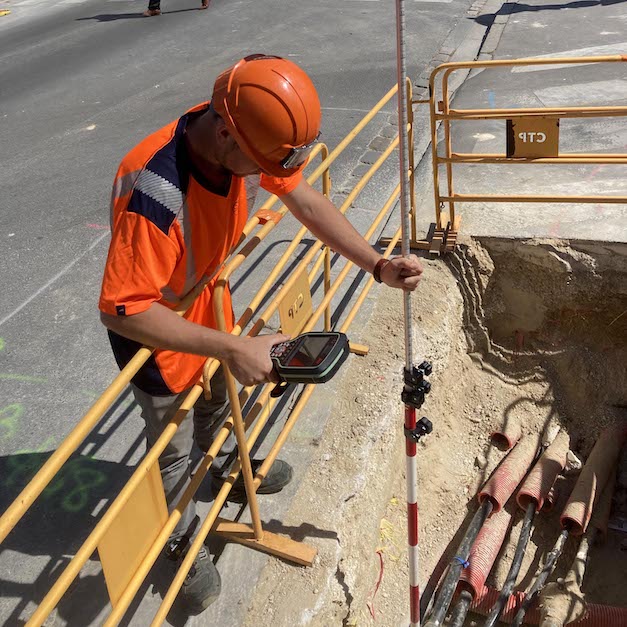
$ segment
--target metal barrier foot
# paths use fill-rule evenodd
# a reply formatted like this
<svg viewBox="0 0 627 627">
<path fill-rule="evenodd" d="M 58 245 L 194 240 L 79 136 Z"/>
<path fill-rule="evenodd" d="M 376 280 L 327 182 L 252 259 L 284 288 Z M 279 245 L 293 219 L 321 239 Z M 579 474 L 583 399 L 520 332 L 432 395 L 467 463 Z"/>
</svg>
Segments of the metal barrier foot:
<svg viewBox="0 0 627 627">
<path fill-rule="evenodd" d="M 304 543 L 295 541 L 285 537 L 264 530 L 261 540 L 255 540 L 253 527 L 246 524 L 234 522 L 218 517 L 211 533 L 246 546 L 284 559 L 303 566 L 311 566 L 317 553 L 316 549 Z"/>
</svg>

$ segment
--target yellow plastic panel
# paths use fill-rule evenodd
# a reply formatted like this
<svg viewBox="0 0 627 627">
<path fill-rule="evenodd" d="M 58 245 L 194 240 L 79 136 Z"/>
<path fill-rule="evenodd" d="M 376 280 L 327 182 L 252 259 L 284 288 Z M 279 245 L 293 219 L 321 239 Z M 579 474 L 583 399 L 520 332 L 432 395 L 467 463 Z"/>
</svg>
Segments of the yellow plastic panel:
<svg viewBox="0 0 627 627">
<path fill-rule="evenodd" d="M 150 468 L 144 479 L 140 482 L 132 495 L 108 529 L 98 545 L 98 550 L 111 602 L 114 608 L 128 583 L 168 519 L 167 506 L 158 464 L 154 463 Z"/>
</svg>

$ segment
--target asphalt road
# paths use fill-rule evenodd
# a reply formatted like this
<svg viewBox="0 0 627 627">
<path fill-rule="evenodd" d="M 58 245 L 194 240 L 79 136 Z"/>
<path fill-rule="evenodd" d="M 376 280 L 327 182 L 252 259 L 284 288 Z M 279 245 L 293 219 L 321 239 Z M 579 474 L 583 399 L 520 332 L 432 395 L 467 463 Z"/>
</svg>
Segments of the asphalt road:
<svg viewBox="0 0 627 627">
<path fill-rule="evenodd" d="M 11 14 L 0 18 L 0 331 L 0 510 L 4 510 L 51 450 L 58 445 L 117 372 L 104 331 L 98 320 L 97 301 L 108 242 L 108 202 L 111 182 L 119 160 L 134 144 L 196 103 L 208 98 L 213 80 L 220 71 L 245 54 L 262 51 L 287 56 L 307 69 L 320 93 L 323 110 L 323 140 L 333 148 L 396 81 L 395 1 L 391 0 L 263 0 L 213 0 L 208 11 L 199 12 L 193 0 L 164 0 L 162 17 L 140 18 L 145 3 L 125 0 L 16 0 L 0 2 L 0 8 L 11 8 Z M 107 499 L 124 482 L 143 450 L 141 419 L 126 393 L 79 450 L 83 457 L 73 460 L 4 544 L 0 558 L 0 622 L 16 625 L 33 610 L 32 599 L 41 599 L 64 556 L 75 551 Z M 417 76 L 467 10 L 468 0 L 406 1 L 408 74 Z M 345 153 L 335 171 L 333 184 L 340 187 L 378 129 L 374 128 Z M 237 299 L 254 292 L 256 280 L 239 281 Z M 91 624 L 88 603 L 79 624 Z M 386 186 L 395 187 L 394 170 L 390 170 Z M 395 112 L 395 100 L 385 110 Z"/>
</svg>

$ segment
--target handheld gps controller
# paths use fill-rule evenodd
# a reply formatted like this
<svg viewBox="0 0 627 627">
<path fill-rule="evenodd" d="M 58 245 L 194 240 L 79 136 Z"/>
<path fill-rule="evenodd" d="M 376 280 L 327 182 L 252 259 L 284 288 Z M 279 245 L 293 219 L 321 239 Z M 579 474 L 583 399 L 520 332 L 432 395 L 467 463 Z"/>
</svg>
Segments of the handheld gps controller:
<svg viewBox="0 0 627 627">
<path fill-rule="evenodd" d="M 288 385 L 296 383 L 323 383 L 331 379 L 338 371 L 350 352 L 348 339 L 345 334 L 338 332 L 310 332 L 300 335 L 292 340 L 275 345 L 271 348 L 270 355 L 274 365 L 274 369 L 282 384 L 275 389 L 279 396 Z"/>
</svg>

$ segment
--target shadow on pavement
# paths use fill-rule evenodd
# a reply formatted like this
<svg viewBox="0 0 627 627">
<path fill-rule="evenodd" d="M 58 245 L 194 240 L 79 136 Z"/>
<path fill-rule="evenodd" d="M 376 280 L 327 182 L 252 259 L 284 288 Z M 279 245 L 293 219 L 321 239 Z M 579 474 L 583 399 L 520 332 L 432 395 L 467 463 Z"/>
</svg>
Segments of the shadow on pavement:
<svg viewBox="0 0 627 627">
<path fill-rule="evenodd" d="M 93 16 L 78 18 L 74 21 L 83 21 L 94 20 L 100 22 L 109 22 L 124 19 L 128 19 L 145 18 L 142 11 L 134 13 L 100 14 Z M 153 16 L 156 17 L 162 17 L 166 15 L 200 10 L 200 6 L 196 8 L 192 8 L 169 11 L 162 11 L 161 16 Z"/>
<path fill-rule="evenodd" d="M 571 2 L 533 5 L 520 2 L 508 2 L 504 3 L 499 11 L 495 13 L 480 15 L 472 19 L 483 26 L 490 26 L 497 15 L 508 15 L 525 12 L 536 12 L 548 10 L 555 10 L 585 8 L 596 6 L 607 6 L 626 2 L 627 0 L 576 0 Z"/>
</svg>

